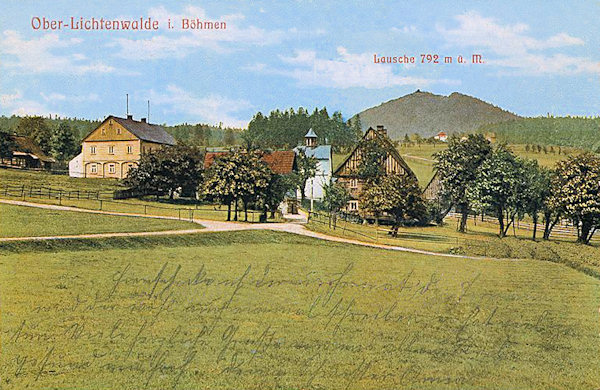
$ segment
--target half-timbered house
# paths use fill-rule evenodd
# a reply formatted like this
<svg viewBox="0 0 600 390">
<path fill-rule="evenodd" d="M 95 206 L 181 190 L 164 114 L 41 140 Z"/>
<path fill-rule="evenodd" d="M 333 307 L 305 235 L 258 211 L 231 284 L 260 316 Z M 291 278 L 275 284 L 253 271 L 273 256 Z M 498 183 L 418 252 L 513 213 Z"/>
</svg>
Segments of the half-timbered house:
<svg viewBox="0 0 600 390">
<path fill-rule="evenodd" d="M 361 157 L 365 146 L 369 142 L 377 142 L 385 148 L 386 154 L 383 162 L 385 169 L 385 174 L 391 174 L 410 175 L 416 179 L 415 174 L 405 162 L 388 136 L 385 127 L 380 125 L 375 129 L 369 128 L 364 135 L 362 139 L 357 145 L 352 152 L 334 172 L 334 176 L 338 183 L 342 184 L 350 193 L 350 199 L 347 204 L 346 211 L 352 213 L 360 213 L 360 207 L 358 198 L 364 184 L 364 180 L 360 178 L 359 172 L 359 168 L 361 164 Z"/>
</svg>

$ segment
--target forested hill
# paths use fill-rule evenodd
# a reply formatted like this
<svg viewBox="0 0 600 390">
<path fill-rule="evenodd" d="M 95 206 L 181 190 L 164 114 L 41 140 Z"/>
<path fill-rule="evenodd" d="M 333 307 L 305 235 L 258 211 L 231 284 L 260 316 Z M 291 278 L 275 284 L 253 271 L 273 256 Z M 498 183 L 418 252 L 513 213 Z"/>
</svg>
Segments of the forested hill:
<svg viewBox="0 0 600 390">
<path fill-rule="evenodd" d="M 499 142 L 504 142 L 516 144 L 528 144 L 551 145 L 566 146 L 575 147 L 600 152 L 600 117 L 589 118 L 579 117 L 537 117 L 533 118 L 524 118 L 512 121 L 482 126 L 478 131 L 483 133 L 494 132 Z"/>
<path fill-rule="evenodd" d="M 450 134 L 460 132 L 472 132 L 484 125 L 521 118 L 519 116 L 476 98 L 455 92 L 448 96 L 438 95 L 417 90 L 413 93 L 381 104 L 358 113 L 361 122 L 363 131 L 377 125 L 383 125 L 388 129 L 388 133 L 392 139 L 401 139 L 407 134 L 418 134 L 425 138 L 433 136 L 442 131 Z"/>
</svg>

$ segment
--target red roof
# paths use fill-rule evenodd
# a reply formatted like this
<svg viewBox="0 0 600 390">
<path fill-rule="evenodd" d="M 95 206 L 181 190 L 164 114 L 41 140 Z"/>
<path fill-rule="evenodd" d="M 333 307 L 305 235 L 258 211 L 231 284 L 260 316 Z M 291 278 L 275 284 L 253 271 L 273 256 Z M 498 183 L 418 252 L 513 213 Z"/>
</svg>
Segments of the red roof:
<svg viewBox="0 0 600 390">
<path fill-rule="evenodd" d="M 288 174 L 293 172 L 295 161 L 295 151 L 275 151 L 271 152 L 265 152 L 260 159 L 265 162 L 274 173 L 279 174 Z M 215 159 L 228 154 L 230 152 L 206 152 L 204 160 L 204 168 L 207 169 L 214 163 Z"/>
<path fill-rule="evenodd" d="M 439 136 L 444 136 L 448 135 L 444 132 L 442 131 L 437 134 Z"/>
</svg>

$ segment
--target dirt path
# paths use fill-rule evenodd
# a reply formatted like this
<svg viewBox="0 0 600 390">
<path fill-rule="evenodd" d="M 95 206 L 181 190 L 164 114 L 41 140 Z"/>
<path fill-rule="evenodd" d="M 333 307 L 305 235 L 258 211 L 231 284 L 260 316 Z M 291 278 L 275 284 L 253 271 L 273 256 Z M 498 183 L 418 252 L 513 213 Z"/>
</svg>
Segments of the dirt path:
<svg viewBox="0 0 600 390">
<path fill-rule="evenodd" d="M 128 237 L 143 236 L 172 235 L 249 230 L 268 230 L 285 232 L 314 238 L 329 241 L 396 251 L 444 257 L 467 259 L 491 259 L 493 258 L 466 256 L 433 252 L 404 247 L 384 245 L 328 235 L 306 229 L 304 225 L 299 223 L 249 223 L 229 222 L 198 219 L 194 219 L 193 222 L 202 225 L 204 229 L 173 230 L 146 232 L 131 232 L 90 234 L 55 236 L 21 237 L 0 238 L 0 242 L 48 240 L 94 238 Z M 96 210 L 90 210 L 71 207 L 36 203 L 13 200 L 0 199 L 0 203 L 21 206 L 33 207 L 46 209 L 89 213 L 122 216 L 179 220 L 177 217 L 157 216 L 129 213 L 112 212 Z"/>
</svg>

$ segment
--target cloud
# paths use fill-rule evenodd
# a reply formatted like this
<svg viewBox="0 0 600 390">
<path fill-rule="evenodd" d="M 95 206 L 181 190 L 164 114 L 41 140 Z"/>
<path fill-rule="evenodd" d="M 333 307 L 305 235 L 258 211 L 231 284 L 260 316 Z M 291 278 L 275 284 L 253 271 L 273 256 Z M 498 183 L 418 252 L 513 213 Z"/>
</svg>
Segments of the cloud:
<svg viewBox="0 0 600 390">
<path fill-rule="evenodd" d="M 227 52 L 240 45 L 256 45 L 263 46 L 275 44 L 281 42 L 285 36 L 285 32 L 280 30 L 270 31 L 254 26 L 248 26 L 243 23 L 245 16 L 241 14 L 231 14 L 218 17 L 209 17 L 202 8 L 191 6 L 186 7 L 181 14 L 168 11 L 164 6 L 150 8 L 148 16 L 159 22 L 165 32 L 161 35 L 156 35 L 151 38 L 145 39 L 117 38 L 109 45 L 120 48 L 116 55 L 123 58 L 140 60 L 139 59 L 183 58 L 201 48 L 209 49 L 219 52 Z M 183 18 L 226 23 L 226 29 L 218 30 L 181 30 L 181 22 Z M 167 23 L 170 19 L 174 29 L 167 29 Z"/>
<path fill-rule="evenodd" d="M 544 52 L 548 50 L 585 45 L 585 42 L 581 39 L 562 32 L 545 39 L 535 38 L 529 34 L 530 27 L 524 23 L 502 25 L 493 18 L 485 17 L 474 11 L 470 11 L 455 17 L 458 27 L 448 29 L 441 26 L 437 28 L 448 44 L 461 47 L 471 47 L 485 54 L 486 64 L 510 68 L 524 74 L 559 74 L 600 73 L 600 62 L 594 61 L 588 58 L 557 53 L 549 54 Z"/>
<path fill-rule="evenodd" d="M 98 61 L 88 61 L 85 55 L 78 53 L 70 55 L 65 53 L 65 50 L 81 44 L 83 40 L 74 38 L 68 39 L 62 39 L 56 34 L 52 33 L 28 40 L 22 38 L 18 32 L 11 30 L 5 30 L 0 39 L 0 50 L 4 55 L 3 66 L 27 73 L 56 73 L 80 75 L 90 73 L 113 73 L 115 68 Z M 60 54 L 54 54 L 53 50 L 60 50 Z"/>
<path fill-rule="evenodd" d="M 394 33 L 412 34 L 413 33 L 417 32 L 417 30 L 416 26 L 412 25 L 404 25 L 406 26 L 395 27 L 395 26 L 390 28 L 390 31 Z"/>
<path fill-rule="evenodd" d="M 17 115 L 21 116 L 30 115 L 46 115 L 50 114 L 55 115 L 60 115 L 60 114 L 50 109 L 42 103 L 24 98 L 22 91 L 17 90 L 13 93 L 0 95 L 0 107 L 3 113 L 7 113 L 10 115 Z"/>
<path fill-rule="evenodd" d="M 435 83 L 457 84 L 458 81 L 443 79 L 439 80 L 408 76 L 395 73 L 393 69 L 400 69 L 407 70 L 410 66 L 383 64 L 374 64 L 373 59 L 373 53 L 364 53 L 358 54 L 350 53 L 345 47 L 337 47 L 338 56 L 333 59 L 326 59 L 318 58 L 315 51 L 307 50 L 296 50 L 293 56 L 280 56 L 281 61 L 290 67 L 276 69 L 263 64 L 255 64 L 246 68 L 247 70 L 262 73 L 281 75 L 293 78 L 302 86 L 316 86 L 342 89 L 356 87 L 375 89 L 397 86 L 409 86 L 424 87 Z"/>
<path fill-rule="evenodd" d="M 44 101 L 49 102 L 58 102 L 56 101 L 63 102 L 75 103 L 90 102 L 96 102 L 100 101 L 98 94 L 92 93 L 85 95 L 70 95 L 68 96 L 63 94 L 57 93 L 52 93 L 48 94 L 41 92 L 40 95 Z"/>
<path fill-rule="evenodd" d="M 249 121 L 239 119 L 235 114 L 243 110 L 249 109 L 253 106 L 245 100 L 230 99 L 216 94 L 211 94 L 203 97 L 199 97 L 175 85 L 168 85 L 165 92 L 149 91 L 150 99 L 153 103 L 169 107 L 166 111 L 176 113 L 181 113 L 195 117 L 198 122 L 207 122 L 211 124 L 217 124 L 221 122 L 226 126 L 245 128 Z"/>
</svg>

